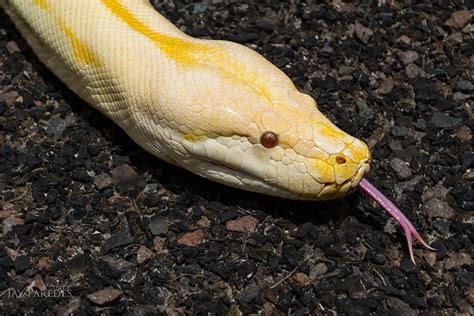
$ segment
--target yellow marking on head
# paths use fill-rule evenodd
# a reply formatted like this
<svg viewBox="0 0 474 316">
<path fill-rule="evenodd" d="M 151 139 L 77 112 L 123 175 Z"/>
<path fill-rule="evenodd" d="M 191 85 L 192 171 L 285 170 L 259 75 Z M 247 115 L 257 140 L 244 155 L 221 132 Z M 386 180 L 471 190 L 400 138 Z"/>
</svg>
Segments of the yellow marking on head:
<svg viewBox="0 0 474 316">
<path fill-rule="evenodd" d="M 346 135 L 334 126 L 331 126 L 327 124 L 323 124 L 319 123 L 320 124 L 320 129 L 319 131 L 323 134 L 332 138 L 342 138 Z M 318 124 L 318 123 L 315 123 L 315 125 Z"/>
<path fill-rule="evenodd" d="M 350 162 L 343 165 L 335 164 L 334 166 L 334 170 L 336 174 L 336 183 L 339 184 L 343 183 L 345 181 L 352 179 L 356 174 L 359 168 L 357 164 Z"/>
<path fill-rule="evenodd" d="M 65 26 L 63 22 L 59 21 L 62 29 L 65 34 L 69 39 L 71 43 L 73 50 L 75 59 L 79 62 L 90 65 L 96 66 L 100 64 L 100 63 L 89 47 L 80 40 L 76 36 L 69 27 Z"/>
<path fill-rule="evenodd" d="M 49 7 L 47 1 L 48 0 L 32 0 L 32 2 L 40 7 L 45 10 L 47 10 Z"/>
<path fill-rule="evenodd" d="M 319 159 L 313 159 L 309 158 L 305 159 L 304 163 L 306 167 L 309 174 L 316 180 L 320 183 L 331 183 L 335 182 L 335 176 L 333 167 L 327 162 Z"/>
</svg>

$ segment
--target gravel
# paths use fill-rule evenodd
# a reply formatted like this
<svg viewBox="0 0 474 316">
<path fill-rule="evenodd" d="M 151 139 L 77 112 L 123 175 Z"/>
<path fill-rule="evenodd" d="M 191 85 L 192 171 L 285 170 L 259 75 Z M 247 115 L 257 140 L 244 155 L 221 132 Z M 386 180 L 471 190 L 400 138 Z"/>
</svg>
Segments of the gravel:
<svg viewBox="0 0 474 316">
<path fill-rule="evenodd" d="M 323 202 L 294 202 L 231 189 L 198 177 L 152 157 L 137 146 L 117 126 L 75 96 L 41 64 L 2 11 L 0 14 L 0 228 L 0 314 L 9 314 L 177 314 L 359 314 L 451 314 L 468 315 L 473 313 L 473 213 L 474 209 L 472 132 L 473 70 L 472 8 L 465 2 L 441 1 L 411 5 L 398 1 L 361 2 L 273 1 L 265 0 L 257 2 L 215 1 L 152 1 L 158 9 L 188 34 L 205 38 L 230 39 L 256 49 L 288 74 L 299 89 L 317 98 L 319 109 L 342 129 L 370 143 L 374 160 L 369 179 L 398 205 L 437 252 L 428 251 L 415 244 L 416 267 L 409 261 L 403 233 L 379 207 L 358 192 L 339 200 Z M 12 291 L 23 291 L 23 296 L 14 295 Z"/>
</svg>

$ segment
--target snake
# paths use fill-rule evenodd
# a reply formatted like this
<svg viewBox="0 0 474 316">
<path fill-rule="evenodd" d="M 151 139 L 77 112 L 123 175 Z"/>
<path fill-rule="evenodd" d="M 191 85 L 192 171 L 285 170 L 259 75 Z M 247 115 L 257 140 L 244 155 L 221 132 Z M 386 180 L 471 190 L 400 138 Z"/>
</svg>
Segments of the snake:
<svg viewBox="0 0 474 316">
<path fill-rule="evenodd" d="M 411 259 L 413 262 L 412 235 L 431 250 L 404 214 L 365 178 L 370 168 L 371 154 L 367 145 L 362 141 L 342 131 L 319 111 L 315 99 L 299 91 L 287 75 L 257 52 L 243 45 L 228 41 L 193 38 L 187 35 L 156 11 L 149 0 L 0 0 L 0 4 L 40 60 L 71 90 L 94 108 L 103 113 L 127 133 L 130 138 L 146 151 L 160 159 L 203 177 L 235 188 L 293 200 L 324 200 L 340 198 L 360 188 L 397 220 L 405 231 Z"/>
</svg>

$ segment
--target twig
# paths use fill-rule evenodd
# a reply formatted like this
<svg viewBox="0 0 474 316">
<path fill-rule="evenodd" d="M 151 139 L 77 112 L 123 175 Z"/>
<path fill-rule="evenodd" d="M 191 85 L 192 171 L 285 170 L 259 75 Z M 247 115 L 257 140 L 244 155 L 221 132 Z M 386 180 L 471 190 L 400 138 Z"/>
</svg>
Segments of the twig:
<svg viewBox="0 0 474 316">
<path fill-rule="evenodd" d="M 311 256 L 312 254 L 310 253 L 304 258 L 302 262 L 297 265 L 293 270 L 279 281 L 273 285 L 272 284 L 271 289 L 273 289 L 278 286 L 283 282 L 292 276 Z"/>
</svg>

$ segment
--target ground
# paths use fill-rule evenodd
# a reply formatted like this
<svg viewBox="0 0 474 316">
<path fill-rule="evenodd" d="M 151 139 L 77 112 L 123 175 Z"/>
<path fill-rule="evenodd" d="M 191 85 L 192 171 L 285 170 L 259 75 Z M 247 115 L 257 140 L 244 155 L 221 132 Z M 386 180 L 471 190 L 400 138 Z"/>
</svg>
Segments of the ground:
<svg viewBox="0 0 474 316">
<path fill-rule="evenodd" d="M 361 192 L 330 202 L 294 202 L 248 193 L 218 185 L 156 159 L 135 145 L 116 125 L 75 96 L 39 62 L 4 13 L 0 11 L 0 206 L 0 314 L 107 313 L 162 314 L 245 314 L 262 312 L 266 315 L 341 314 L 365 315 L 384 312 L 395 314 L 472 314 L 474 301 L 473 278 L 473 212 L 474 208 L 472 135 L 473 67 L 473 12 L 466 2 L 444 0 L 407 6 L 410 1 L 360 1 L 353 3 L 306 1 L 269 1 L 244 2 L 215 0 L 196 3 L 189 1 L 154 1 L 156 8 L 191 36 L 233 40 L 257 50 L 288 74 L 300 89 L 316 97 L 320 110 L 345 131 L 366 141 L 372 149 L 373 161 L 369 179 L 398 205 L 437 252 L 415 246 L 416 267 L 409 261 L 405 238 L 398 225 Z"/>
</svg>

